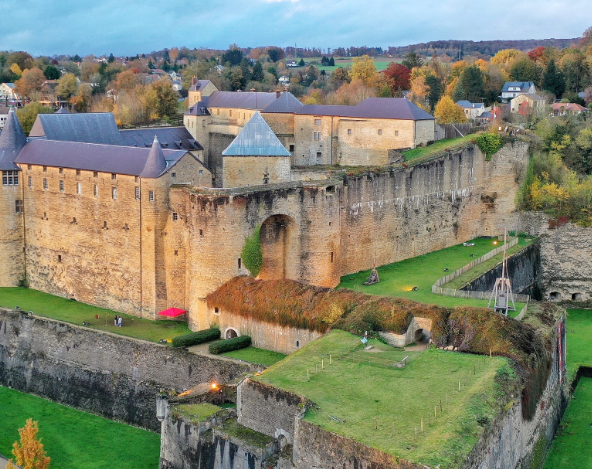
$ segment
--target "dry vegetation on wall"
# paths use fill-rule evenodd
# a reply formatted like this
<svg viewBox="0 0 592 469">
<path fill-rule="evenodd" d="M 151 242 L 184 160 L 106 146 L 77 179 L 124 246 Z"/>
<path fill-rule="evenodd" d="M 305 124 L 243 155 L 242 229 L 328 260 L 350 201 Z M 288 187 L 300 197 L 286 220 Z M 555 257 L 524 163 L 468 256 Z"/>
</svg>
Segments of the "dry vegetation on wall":
<svg viewBox="0 0 592 469">
<path fill-rule="evenodd" d="M 551 364 L 551 346 L 554 342 L 555 306 L 547 305 L 531 308 L 533 319 L 531 324 L 504 317 L 488 309 L 465 307 L 447 308 L 419 303 L 407 299 L 369 295 L 349 290 L 335 290 L 305 285 L 291 280 L 279 280 L 266 281 L 244 276 L 234 278 L 207 297 L 208 308 L 216 307 L 233 314 L 283 326 L 309 329 L 324 332 L 332 328 L 344 330 L 356 334 L 368 332 L 386 331 L 403 334 L 414 317 L 432 318 L 432 339 L 438 347 L 452 346 L 460 352 L 502 356 L 512 359 L 525 385 L 522 398 L 524 418 L 531 418 L 536 410 L 536 405 L 545 387 Z"/>
</svg>

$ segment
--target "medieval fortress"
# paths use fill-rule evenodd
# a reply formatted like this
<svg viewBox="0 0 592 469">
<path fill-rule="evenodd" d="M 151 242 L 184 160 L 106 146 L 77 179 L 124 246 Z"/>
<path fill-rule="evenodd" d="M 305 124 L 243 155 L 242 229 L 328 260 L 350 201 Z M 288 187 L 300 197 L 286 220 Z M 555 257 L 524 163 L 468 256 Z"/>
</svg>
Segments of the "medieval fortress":
<svg viewBox="0 0 592 469">
<path fill-rule="evenodd" d="M 450 246 L 479 235 L 497 235 L 514 209 L 514 199 L 528 160 L 526 143 L 510 143 L 488 162 L 475 146 L 448 153 L 446 157 L 414 165 L 390 164 L 401 150 L 434 141 L 435 119 L 405 99 L 371 98 L 355 106 L 303 105 L 289 93 L 220 92 L 208 81 L 195 81 L 189 93 L 190 107 L 184 117 L 184 127 L 119 131 L 111 114 L 39 114 L 28 139 L 12 112 L 0 137 L 0 168 L 3 177 L 0 195 L 0 286 L 28 285 L 42 291 L 142 317 L 154 319 L 157 312 L 170 307 L 186 309 L 191 329 L 203 329 L 216 319 L 203 298 L 233 277 L 248 274 L 240 255 L 246 239 L 260 226 L 264 262 L 260 279 L 288 278 L 315 285 L 335 287 L 343 275 Z M 382 166 L 371 171 L 363 166 Z"/>
</svg>

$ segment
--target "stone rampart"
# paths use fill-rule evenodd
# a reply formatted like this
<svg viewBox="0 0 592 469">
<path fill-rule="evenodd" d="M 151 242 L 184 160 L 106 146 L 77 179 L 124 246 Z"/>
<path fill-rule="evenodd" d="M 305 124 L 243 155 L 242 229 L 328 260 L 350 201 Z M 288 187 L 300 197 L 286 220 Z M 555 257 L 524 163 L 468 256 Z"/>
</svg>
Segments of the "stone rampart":
<svg viewBox="0 0 592 469">
<path fill-rule="evenodd" d="M 37 395 L 87 411 L 153 430 L 161 428 L 155 416 L 155 398 L 160 389 L 182 391 L 204 382 L 216 381 L 222 383 L 234 382 L 246 373 L 254 371 L 255 367 L 247 364 L 198 355 L 161 345 L 94 330 L 44 318 L 30 316 L 25 313 L 0 309 L 0 384 Z"/>
</svg>

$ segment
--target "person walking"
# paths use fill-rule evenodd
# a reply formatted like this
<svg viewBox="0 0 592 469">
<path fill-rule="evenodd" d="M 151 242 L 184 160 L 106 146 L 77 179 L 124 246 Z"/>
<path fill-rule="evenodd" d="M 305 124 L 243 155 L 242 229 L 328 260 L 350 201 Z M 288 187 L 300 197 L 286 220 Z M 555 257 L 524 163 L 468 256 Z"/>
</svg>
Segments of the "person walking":
<svg viewBox="0 0 592 469">
<path fill-rule="evenodd" d="M 121 329 L 122 325 L 122 317 L 119 317 L 118 320 L 118 327 L 120 327 Z"/>
</svg>

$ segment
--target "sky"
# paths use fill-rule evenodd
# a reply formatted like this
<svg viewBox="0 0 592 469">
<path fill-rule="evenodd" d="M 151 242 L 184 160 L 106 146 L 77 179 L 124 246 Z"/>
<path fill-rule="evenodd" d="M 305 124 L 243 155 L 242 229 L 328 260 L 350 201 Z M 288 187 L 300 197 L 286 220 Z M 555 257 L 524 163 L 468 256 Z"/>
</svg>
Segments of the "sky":
<svg viewBox="0 0 592 469">
<path fill-rule="evenodd" d="M 590 11 L 590 0 L 355 0 L 141 0 L 2 0 L 0 19 L 0 50 L 24 50 L 34 55 L 79 54 L 95 54 L 133 55 L 175 47 L 227 49 L 234 42 L 241 47 L 287 46 L 331 48 L 357 46 L 401 46 L 434 40 L 460 39 L 467 40 L 572 38 L 580 37 L 585 29 L 592 25 L 592 15 L 574 13 Z"/>
</svg>

